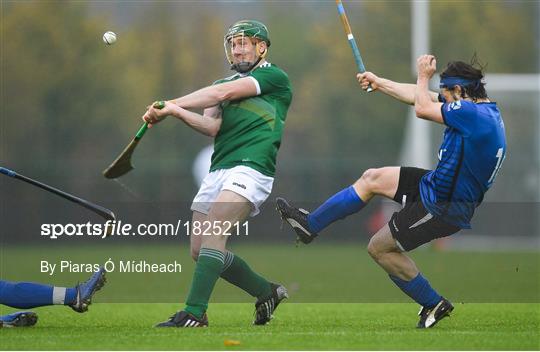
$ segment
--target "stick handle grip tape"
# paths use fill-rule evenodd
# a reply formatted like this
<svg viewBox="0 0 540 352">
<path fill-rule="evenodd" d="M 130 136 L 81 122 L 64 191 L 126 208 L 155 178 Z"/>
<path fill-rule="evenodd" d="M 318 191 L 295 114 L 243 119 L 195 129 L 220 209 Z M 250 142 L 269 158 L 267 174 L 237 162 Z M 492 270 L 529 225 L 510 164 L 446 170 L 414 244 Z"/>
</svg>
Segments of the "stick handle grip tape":
<svg viewBox="0 0 540 352">
<path fill-rule="evenodd" d="M 1 173 L 8 176 L 12 177 L 16 177 L 17 173 L 9 169 L 2 167 L 0 167 L 0 173 Z"/>
<path fill-rule="evenodd" d="M 139 139 L 142 138 L 146 131 L 148 127 L 148 123 L 146 121 L 140 128 L 136 134 L 135 139 Z"/>
<path fill-rule="evenodd" d="M 341 0 L 336 0 L 338 11 L 350 46 L 353 53 L 354 58 L 358 71 L 362 73 L 366 72 L 365 66 L 362 59 L 361 55 L 356 42 L 352 33 L 352 31 Z M 368 92 L 374 91 L 369 84 L 367 91 Z"/>
</svg>

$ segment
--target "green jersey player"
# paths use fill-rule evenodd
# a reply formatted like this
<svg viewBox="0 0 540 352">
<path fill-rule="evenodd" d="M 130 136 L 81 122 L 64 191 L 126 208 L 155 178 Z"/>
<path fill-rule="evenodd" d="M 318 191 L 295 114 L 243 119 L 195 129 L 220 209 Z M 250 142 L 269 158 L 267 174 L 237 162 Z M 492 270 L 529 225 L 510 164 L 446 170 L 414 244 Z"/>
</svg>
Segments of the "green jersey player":
<svg viewBox="0 0 540 352">
<path fill-rule="evenodd" d="M 190 291 L 186 301 L 186 307 L 172 316 L 168 321 L 158 324 L 159 327 L 196 327 L 209 325 L 206 313 L 208 302 L 216 281 L 220 277 L 242 289 L 257 299 L 254 325 L 262 325 L 268 322 L 277 306 L 287 295 L 286 289 L 280 285 L 271 283 L 256 273 L 239 257 L 226 249 L 227 234 L 225 224 L 241 222 L 258 213 L 260 205 L 264 202 L 271 192 L 275 171 L 277 151 L 280 145 L 286 115 L 292 99 L 292 91 L 287 73 L 265 59 L 270 43 L 268 29 L 263 23 L 252 20 L 243 20 L 232 25 L 225 34 L 224 45 L 227 58 L 236 74 L 185 96 L 166 102 L 163 109 L 150 108 L 142 118 L 152 126 L 167 116 L 176 117 L 198 132 L 215 138 L 210 173 L 205 177 L 191 207 L 192 212 L 191 255 L 197 263 Z M 202 235 L 201 227 L 213 235 L 207 236 Z M 194 109 L 205 109 L 202 115 L 192 111 Z"/>
</svg>

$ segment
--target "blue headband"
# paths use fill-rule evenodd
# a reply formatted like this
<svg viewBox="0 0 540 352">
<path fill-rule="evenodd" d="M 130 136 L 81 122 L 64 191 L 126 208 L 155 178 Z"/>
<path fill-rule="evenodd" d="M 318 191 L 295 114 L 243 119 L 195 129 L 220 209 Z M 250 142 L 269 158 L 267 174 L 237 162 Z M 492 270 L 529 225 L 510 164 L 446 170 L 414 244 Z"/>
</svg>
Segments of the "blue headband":
<svg viewBox="0 0 540 352">
<path fill-rule="evenodd" d="M 473 83 L 478 84 L 480 83 L 480 80 L 475 80 L 467 79 L 460 77 L 445 77 L 440 79 L 440 88 L 452 88 L 457 85 L 458 86 L 467 86 L 473 84 Z"/>
</svg>

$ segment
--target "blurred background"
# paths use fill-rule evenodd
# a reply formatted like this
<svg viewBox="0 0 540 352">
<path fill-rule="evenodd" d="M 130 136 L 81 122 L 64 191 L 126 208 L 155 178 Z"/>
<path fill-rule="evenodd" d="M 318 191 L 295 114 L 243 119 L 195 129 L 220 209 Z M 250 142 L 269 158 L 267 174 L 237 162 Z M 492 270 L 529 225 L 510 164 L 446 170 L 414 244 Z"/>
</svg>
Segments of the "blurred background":
<svg viewBox="0 0 540 352">
<path fill-rule="evenodd" d="M 223 49 L 223 36 L 229 25 L 244 17 L 261 20 L 268 26 L 272 43 L 268 59 L 288 72 L 294 91 L 278 161 L 274 189 L 260 216 L 251 221 L 248 239 L 232 239 L 231 245 L 252 258 L 261 269 L 269 270 L 296 289 L 301 300 L 400 300 L 401 295 L 388 285 L 388 296 L 381 274 L 363 251 L 371 235 L 386 222 L 393 210 L 386 202 L 376 201 L 360 214 L 335 225 L 317 240 L 317 249 L 291 247 L 294 239 L 288 229 L 280 230 L 280 221 L 273 209 L 273 198 L 281 195 L 310 210 L 332 194 L 355 181 L 367 168 L 394 165 L 434 167 L 444 127 L 413 122 L 409 107 L 378 93 L 362 93 L 355 79 L 356 68 L 333 1 L 1 1 L 0 154 L 1 165 L 112 209 L 120 219 L 133 223 L 156 223 L 190 219 L 189 205 L 198 188 L 192 170 L 196 155 L 212 141 L 171 118 L 147 132 L 131 160 L 136 169 L 117 181 L 106 180 L 101 174 L 135 134 L 147 105 L 155 100 L 179 97 L 231 74 Z M 484 290 L 473 297 L 448 284 L 447 289 L 464 300 L 537 301 L 540 295 L 539 271 L 540 263 L 540 111 L 539 100 L 540 43 L 539 1 L 344 1 L 348 17 L 368 70 L 397 81 L 415 82 L 415 58 L 418 53 L 432 52 L 437 58 L 439 73 L 450 60 L 470 61 L 474 54 L 486 65 L 488 94 L 499 106 L 505 121 L 509 152 L 497 179 L 473 221 L 473 229 L 419 251 L 418 260 L 425 263 L 427 270 L 444 277 L 457 261 L 466 270 L 478 269 L 467 283 Z M 13 280 L 50 280 L 47 274 L 39 273 L 39 261 L 46 257 L 103 261 L 121 254 L 182 260 L 187 272 L 179 279 L 167 277 L 176 290 L 162 301 L 179 299 L 191 275 L 187 238 L 125 238 L 108 240 L 69 238 L 53 241 L 39 236 L 42 223 L 101 222 L 97 217 L 50 194 L 3 176 L 0 180 L 1 261 L 0 276 Z M 337 276 L 335 285 L 345 284 L 338 274 L 351 266 L 374 274 L 383 287 L 358 296 L 343 286 L 340 298 L 326 296 L 323 286 L 312 283 L 304 274 L 309 267 L 330 262 L 334 263 L 325 269 Z M 514 281 L 495 297 L 501 273 L 512 273 Z M 115 31 L 119 42 L 107 47 L 101 40 L 104 31 Z M 157 276 L 139 274 L 155 283 L 169 284 Z M 81 274 L 65 274 L 59 280 L 81 279 Z M 111 289 L 109 300 L 119 299 L 122 291 Z M 124 281 L 124 285 L 137 285 L 137 274 Z M 223 286 L 221 297 L 236 298 Z M 132 300 L 145 300 L 143 292 Z M 274 262 L 295 270 L 284 270 Z"/>
</svg>

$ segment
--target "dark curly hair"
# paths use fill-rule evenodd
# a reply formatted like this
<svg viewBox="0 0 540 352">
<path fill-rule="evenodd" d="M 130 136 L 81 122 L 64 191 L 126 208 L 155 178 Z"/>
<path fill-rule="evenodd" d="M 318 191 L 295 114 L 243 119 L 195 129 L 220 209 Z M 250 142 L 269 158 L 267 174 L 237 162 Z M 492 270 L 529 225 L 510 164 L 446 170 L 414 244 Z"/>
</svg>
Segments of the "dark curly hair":
<svg viewBox="0 0 540 352">
<path fill-rule="evenodd" d="M 475 83 L 462 87 L 461 94 L 462 98 L 468 97 L 474 100 L 481 99 L 487 99 L 488 97 L 485 88 L 485 83 L 482 81 L 484 77 L 483 69 L 486 67 L 480 63 L 475 54 L 471 60 L 470 64 L 460 61 L 452 61 L 448 63 L 446 68 L 440 75 L 441 78 L 450 77 L 458 77 L 478 81 Z M 447 87 L 452 91 L 453 87 Z"/>
</svg>

